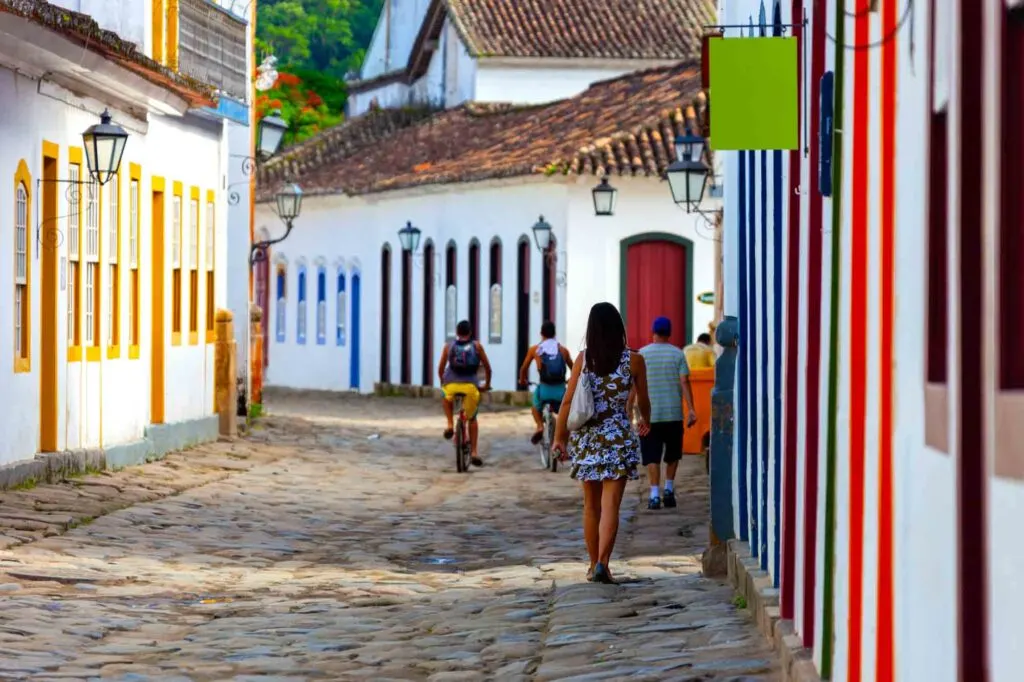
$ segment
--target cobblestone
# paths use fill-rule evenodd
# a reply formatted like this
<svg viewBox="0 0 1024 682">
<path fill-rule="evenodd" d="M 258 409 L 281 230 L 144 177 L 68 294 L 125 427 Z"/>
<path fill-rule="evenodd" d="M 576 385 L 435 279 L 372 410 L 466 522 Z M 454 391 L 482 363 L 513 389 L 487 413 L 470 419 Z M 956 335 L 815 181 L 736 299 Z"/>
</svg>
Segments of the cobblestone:
<svg viewBox="0 0 1024 682">
<path fill-rule="evenodd" d="M 399 398 L 295 396 L 269 403 L 270 416 L 246 440 L 208 445 L 145 466 L 0 495 L 0 679 L 78 680 L 420 680 L 448 682 L 467 680 L 777 680 L 778 663 L 723 583 L 701 578 L 699 553 L 706 542 L 706 482 L 700 462 L 686 460 L 678 483 L 679 509 L 642 512 L 644 483 L 629 487 L 614 567 L 620 586 L 586 584 L 578 489 L 565 473 L 545 473 L 526 439 L 531 421 L 523 411 L 484 407 L 481 418 L 483 469 L 456 475 L 448 444 L 440 440 L 437 403 Z"/>
</svg>

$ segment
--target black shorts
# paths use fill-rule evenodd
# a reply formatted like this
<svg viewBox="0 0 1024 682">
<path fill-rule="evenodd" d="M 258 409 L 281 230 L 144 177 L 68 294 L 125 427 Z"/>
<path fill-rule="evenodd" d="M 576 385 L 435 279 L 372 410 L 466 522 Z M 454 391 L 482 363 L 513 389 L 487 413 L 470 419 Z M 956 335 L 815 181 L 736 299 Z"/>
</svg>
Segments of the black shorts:
<svg viewBox="0 0 1024 682">
<path fill-rule="evenodd" d="M 684 429 L 682 420 L 675 422 L 655 422 L 650 424 L 650 431 L 647 436 L 641 437 L 641 453 L 643 465 L 658 464 L 663 461 L 663 450 L 664 452 L 664 462 L 671 463 L 680 461 L 683 453 L 683 437 Z"/>
</svg>

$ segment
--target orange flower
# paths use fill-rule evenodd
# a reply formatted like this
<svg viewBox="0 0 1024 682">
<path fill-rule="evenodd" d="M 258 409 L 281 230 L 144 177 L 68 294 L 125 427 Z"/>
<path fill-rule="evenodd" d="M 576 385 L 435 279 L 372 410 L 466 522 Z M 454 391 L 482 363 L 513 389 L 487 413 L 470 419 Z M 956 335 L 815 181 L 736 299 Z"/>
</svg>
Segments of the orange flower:
<svg viewBox="0 0 1024 682">
<path fill-rule="evenodd" d="M 277 86 L 294 86 L 301 83 L 301 79 L 293 74 L 283 72 L 279 72 L 277 82 Z"/>
</svg>

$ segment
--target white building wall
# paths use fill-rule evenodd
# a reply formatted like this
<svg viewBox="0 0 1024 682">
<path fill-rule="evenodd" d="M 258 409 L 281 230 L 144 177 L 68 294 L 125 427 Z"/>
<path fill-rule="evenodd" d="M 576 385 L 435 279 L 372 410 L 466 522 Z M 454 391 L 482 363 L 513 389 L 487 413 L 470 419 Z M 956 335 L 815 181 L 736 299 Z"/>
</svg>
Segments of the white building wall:
<svg viewBox="0 0 1024 682">
<path fill-rule="evenodd" d="M 308 389 L 349 390 L 350 337 L 344 347 L 335 346 L 332 333 L 322 347 L 315 341 L 315 260 L 322 256 L 328 264 L 343 259 L 351 273 L 354 258 L 361 262 L 362 283 L 360 357 L 360 391 L 369 392 L 380 379 L 381 249 L 386 241 L 392 248 L 390 383 L 401 381 L 401 253 L 397 232 L 409 219 L 422 230 L 420 254 L 429 239 L 435 246 L 433 353 L 429 361 L 432 377 L 445 339 L 445 249 L 450 239 L 457 243 L 457 319 L 468 318 L 469 245 L 474 237 L 480 242 L 480 334 L 494 368 L 493 387 L 498 390 L 514 390 L 518 370 L 517 337 L 517 243 L 525 237 L 530 243 L 530 344 L 538 340 L 542 311 L 542 260 L 533 242 L 532 227 L 541 214 L 552 225 L 561 253 L 559 269 L 566 274 L 567 286 L 557 288 L 556 322 L 561 340 L 573 351 L 580 350 L 590 306 L 605 299 L 619 305 L 620 240 L 650 231 L 678 233 L 694 241 L 694 291 L 713 289 L 714 269 L 710 229 L 701 234 L 694 217 L 677 210 L 662 182 L 622 178 L 615 218 L 594 217 L 589 178 L 580 184 L 537 179 L 430 188 L 363 199 L 307 198 L 293 234 L 274 251 L 274 259 L 286 258 L 288 289 L 284 344 L 277 341 L 276 328 L 271 328 L 271 352 L 266 384 Z M 490 267 L 489 248 L 494 236 L 502 243 L 502 341 L 492 343 L 488 336 Z M 412 289 L 412 384 L 423 383 L 422 329 L 424 273 L 421 257 L 414 262 Z M 309 327 L 306 345 L 295 344 L 297 265 L 300 257 L 309 264 L 310 282 L 307 299 Z M 704 328 L 711 319 L 711 308 L 692 302 L 694 331 Z M 280 226 L 264 204 L 257 208 L 257 224 L 279 232 Z M 271 326 L 277 315 L 275 274 L 271 269 Z M 333 330 L 336 319 L 333 303 L 328 306 L 328 328 Z"/>
<path fill-rule="evenodd" d="M 386 0 L 381 12 L 376 28 L 361 69 L 361 79 L 367 79 L 404 68 L 429 6 L 431 0 Z"/>
<path fill-rule="evenodd" d="M 52 4 L 91 16 L 101 28 L 115 33 L 124 40 L 131 41 L 144 50 L 146 54 L 151 54 L 147 44 L 151 37 L 151 28 L 148 20 L 151 16 L 151 2 L 147 0 L 53 0 Z"/>
<path fill-rule="evenodd" d="M 474 88 L 474 100 L 482 102 L 509 102 L 519 104 L 539 104 L 572 97 L 584 91 L 594 82 L 610 79 L 635 71 L 674 63 L 670 61 L 638 60 L 619 61 L 577 60 L 480 58 L 476 64 L 476 80 Z"/>
<path fill-rule="evenodd" d="M 186 207 L 189 187 L 199 185 L 205 205 L 206 190 L 219 188 L 219 126 L 153 116 L 147 126 L 113 111 L 114 118 L 130 132 L 122 165 L 121 328 L 122 347 L 118 358 L 108 358 L 107 233 L 108 185 L 101 194 L 101 309 L 100 360 L 69 362 L 67 338 L 67 277 L 61 276 L 57 304 L 58 346 L 58 448 L 103 447 L 141 439 L 150 416 L 151 285 L 150 194 L 152 174 L 167 178 L 168 211 L 173 179 L 184 182 Z M 59 144 L 58 178 L 68 178 L 68 146 L 81 147 L 81 131 L 96 122 L 103 106 L 87 99 L 79 109 L 37 94 L 34 82 L 0 68 L 0 97 L 6 104 L 0 127 L 0 169 L 7 169 L 8 182 L 0 182 L 0 205 L 14 211 L 14 173 L 20 159 L 24 159 L 32 175 L 32 213 L 30 220 L 32 332 L 30 373 L 13 373 L 13 362 L 0 362 L 0 385 L 4 385 L 4 413 L 0 417 L 0 465 L 34 457 L 39 445 L 41 340 L 41 262 L 34 233 L 43 215 L 37 181 L 42 175 L 42 140 Z M 167 349 L 166 367 L 166 422 L 182 421 L 212 414 L 213 346 L 202 341 L 193 347 L 186 342 L 184 346 Z M 129 164 L 133 162 L 142 165 L 140 216 L 141 318 L 139 359 L 128 358 L 128 208 Z M 67 268 L 67 184 L 58 188 L 59 269 Z M 217 241 L 217 296 L 223 301 L 225 244 Z M 0 238 L 13 245 L 13 213 L 3 213 L 0 222 Z M 6 310 L 13 299 L 12 280 L 0 278 L 0 297 Z M 13 334 L 0 334 L 0 355 L 13 359 Z M 13 249 L 0 249 L 0 269 L 13 271 Z M 187 324 L 188 280 L 183 277 L 183 322 Z M 166 285 L 169 340 L 171 274 L 168 268 Z M 170 245 L 170 220 L 167 216 L 167 250 Z M 187 156 L 178 153 L 184 148 L 191 150 Z M 218 220 L 223 220 L 223 210 L 218 208 Z"/>
</svg>

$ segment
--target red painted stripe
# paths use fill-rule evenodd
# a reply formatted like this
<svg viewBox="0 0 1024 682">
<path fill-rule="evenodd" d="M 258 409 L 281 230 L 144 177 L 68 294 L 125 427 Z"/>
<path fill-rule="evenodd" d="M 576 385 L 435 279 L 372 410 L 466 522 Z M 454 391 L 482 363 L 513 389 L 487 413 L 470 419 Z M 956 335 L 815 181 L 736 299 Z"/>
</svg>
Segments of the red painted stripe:
<svg viewBox="0 0 1024 682">
<path fill-rule="evenodd" d="M 794 594 L 797 589 L 796 576 L 797 474 L 797 396 L 799 377 L 797 370 L 800 300 L 800 249 L 801 233 L 800 198 L 797 193 L 801 178 L 801 153 L 799 149 L 789 152 L 789 207 L 787 295 L 787 319 L 785 431 L 783 517 L 782 560 L 780 588 L 780 616 L 791 620 L 794 616 Z M 804 48 L 802 27 L 798 25 L 793 30 L 798 42 L 798 101 L 803 91 L 802 57 Z M 797 24 L 802 16 L 802 0 L 792 0 L 793 23 Z"/>
<path fill-rule="evenodd" d="M 865 460 L 866 369 L 868 262 L 869 201 L 868 180 L 871 173 L 869 162 L 869 140 L 870 105 L 874 100 L 870 91 L 870 49 L 855 50 L 853 59 L 852 178 L 851 212 L 850 335 L 848 341 L 850 370 L 849 443 L 850 485 L 848 657 L 847 682 L 859 682 L 862 678 L 863 571 Z M 854 39 L 855 45 L 867 45 L 870 40 L 870 19 L 869 0 L 860 0 L 856 5 Z"/>
<path fill-rule="evenodd" d="M 804 342 L 807 349 L 805 427 L 804 549 L 803 572 L 804 587 L 803 618 L 800 631 L 805 647 L 813 648 L 816 620 L 816 578 L 819 444 L 822 317 L 822 283 L 823 200 L 816 177 L 820 154 L 818 136 L 820 132 L 820 80 L 825 70 L 827 5 L 821 2 L 814 2 L 812 6 L 813 18 L 810 84 L 810 114 L 811 142 L 810 165 L 812 181 L 808 189 L 810 196 L 808 230 L 808 264 L 807 321 Z"/>
<path fill-rule="evenodd" d="M 887 40 L 882 47 L 882 85 L 881 98 L 882 120 L 881 154 L 882 172 L 881 197 L 881 262 L 880 387 L 879 408 L 880 412 L 879 527 L 876 657 L 875 681 L 892 682 L 894 678 L 893 575 L 893 421 L 893 365 L 895 206 L 895 109 L 897 78 L 897 40 Z M 882 35 L 894 35 L 897 27 L 897 1 L 888 0 L 883 3 Z"/>
</svg>

